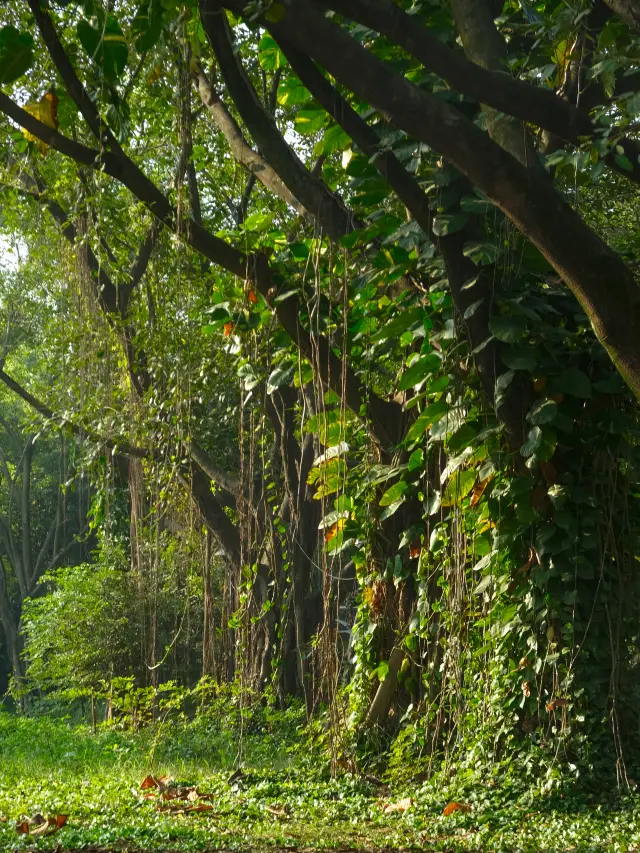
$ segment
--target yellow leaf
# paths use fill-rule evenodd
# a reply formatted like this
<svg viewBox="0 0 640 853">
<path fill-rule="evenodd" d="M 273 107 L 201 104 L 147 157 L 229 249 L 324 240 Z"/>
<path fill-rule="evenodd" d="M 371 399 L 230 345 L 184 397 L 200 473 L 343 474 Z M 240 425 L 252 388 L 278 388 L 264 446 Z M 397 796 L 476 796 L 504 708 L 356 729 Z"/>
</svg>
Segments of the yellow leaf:
<svg viewBox="0 0 640 853">
<path fill-rule="evenodd" d="M 53 130 L 57 130 L 58 124 L 57 108 L 59 100 L 54 91 L 47 91 L 40 101 L 27 103 L 24 107 L 25 111 L 42 123 Z M 22 132 L 26 139 L 35 142 L 42 154 L 45 155 L 48 147 L 44 142 L 23 128 Z"/>
</svg>

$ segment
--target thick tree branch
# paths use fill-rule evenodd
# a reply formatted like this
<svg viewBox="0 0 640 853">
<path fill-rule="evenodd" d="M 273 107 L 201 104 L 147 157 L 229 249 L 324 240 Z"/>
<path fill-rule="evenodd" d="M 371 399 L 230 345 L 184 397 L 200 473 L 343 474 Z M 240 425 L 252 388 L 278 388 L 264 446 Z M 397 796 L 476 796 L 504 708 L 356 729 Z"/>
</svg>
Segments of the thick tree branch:
<svg viewBox="0 0 640 853">
<path fill-rule="evenodd" d="M 577 144 L 585 137 L 597 136 L 610 131 L 592 121 L 587 110 L 570 103 L 550 90 L 514 78 L 507 72 L 484 67 L 454 51 L 432 34 L 416 15 L 409 15 L 397 5 L 386 0 L 317 0 L 320 4 L 379 32 L 401 47 L 457 91 L 504 114 L 535 125 L 567 141 Z M 608 166 L 634 182 L 640 182 L 639 145 L 635 140 L 621 139 L 616 143 L 622 146 L 633 169 L 622 169 L 614 155 L 607 158 Z M 494 36 L 486 33 L 479 47 L 487 43 L 499 48 Z M 480 0 L 472 0 L 471 6 L 480 6 Z"/>
<path fill-rule="evenodd" d="M 192 440 L 190 445 L 189 452 L 190 456 L 202 470 L 216 485 L 225 490 L 235 497 L 239 497 L 242 491 L 240 481 L 233 476 L 228 474 L 220 469 L 200 446 L 198 443 Z"/>
<path fill-rule="evenodd" d="M 215 54 L 227 88 L 242 119 L 265 159 L 298 201 L 318 223 L 320 227 L 331 239 L 337 240 L 355 228 L 354 217 L 341 200 L 320 178 L 311 174 L 288 144 L 278 129 L 273 118 L 263 106 L 246 74 L 232 43 L 232 37 L 225 11 L 213 3 L 200 2 L 202 24 Z"/>
<path fill-rule="evenodd" d="M 387 115 L 393 123 L 446 157 L 502 210 L 542 253 L 570 287 L 588 316 L 598 337 L 636 396 L 640 399 L 640 289 L 631 272 L 619 256 L 598 237 L 547 181 L 541 181 L 453 107 L 412 84 L 368 51 L 304 0 L 282 0 L 286 12 L 277 22 L 263 21 L 275 36 L 294 43 L 323 65 L 337 80 Z M 238 14 L 243 10 L 242 0 L 227 0 L 227 5 Z"/>
<path fill-rule="evenodd" d="M 214 121 L 224 136 L 235 160 L 268 189 L 290 206 L 301 216 L 309 216 L 304 207 L 290 190 L 273 167 L 247 143 L 239 126 L 224 104 L 204 73 L 202 68 L 198 66 L 196 73 L 199 93 L 202 101 Z"/>
<path fill-rule="evenodd" d="M 58 416 L 45 404 L 25 389 L 4 371 L 0 369 L 0 379 L 6 386 L 20 397 L 47 420 L 60 426 L 66 426 L 75 434 L 81 434 L 90 440 L 125 456 L 133 456 L 139 458 L 154 458 L 152 451 L 110 438 L 104 438 L 93 433 L 84 426 L 76 424 Z"/>
<path fill-rule="evenodd" d="M 53 63 L 61 77 L 69 94 L 73 99 L 96 139 L 103 145 L 114 152 L 122 152 L 120 146 L 108 127 L 101 117 L 95 103 L 89 96 L 79 79 L 71 63 L 59 38 L 48 12 L 41 8 L 46 4 L 45 0 L 27 0 Z"/>
<path fill-rule="evenodd" d="M 604 0 L 607 6 L 623 21 L 629 26 L 640 32 L 640 0 Z"/>
<path fill-rule="evenodd" d="M 324 76 L 311 59 L 289 43 L 282 41 L 280 46 L 297 76 L 312 95 L 352 139 L 386 180 L 428 237 L 430 233 L 432 215 L 427 198 L 417 181 L 410 175 L 391 150 L 381 146 L 377 132 L 367 124 L 338 92 Z"/>
<path fill-rule="evenodd" d="M 189 490 L 208 527 L 217 539 L 231 562 L 237 569 L 241 564 L 241 549 L 240 536 L 238 530 L 225 513 L 223 508 L 211 491 L 211 482 L 199 467 L 192 469 L 189 478 Z"/>
</svg>

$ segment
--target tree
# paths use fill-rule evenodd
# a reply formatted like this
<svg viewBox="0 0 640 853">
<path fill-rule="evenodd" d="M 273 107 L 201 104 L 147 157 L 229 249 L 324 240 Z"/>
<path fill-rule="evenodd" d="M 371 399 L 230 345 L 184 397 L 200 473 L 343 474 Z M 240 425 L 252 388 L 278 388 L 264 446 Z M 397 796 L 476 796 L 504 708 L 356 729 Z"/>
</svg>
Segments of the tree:
<svg viewBox="0 0 640 853">
<path fill-rule="evenodd" d="M 343 675 L 338 636 L 356 590 L 360 607 L 353 637 L 360 687 L 371 670 L 390 677 L 370 708 L 369 721 L 384 720 L 397 681 L 433 708 L 442 695 L 436 727 L 452 732 L 462 723 L 464 691 L 478 670 L 460 671 L 462 637 L 469 655 L 496 655 L 495 693 L 523 682 L 514 699 L 521 727 L 544 725 L 533 705 L 553 705 L 577 678 L 572 648 L 586 648 L 603 583 L 619 608 L 623 646 L 633 621 L 618 586 L 631 575 L 635 513 L 613 545 L 594 493 L 581 493 L 585 468 L 612 484 L 605 506 L 619 506 L 621 485 L 637 478 L 633 441 L 628 440 L 634 407 L 603 359 L 600 343 L 633 393 L 640 396 L 640 301 L 634 270 L 637 249 L 612 233 L 607 244 L 594 200 L 611 207 L 611 191 L 638 182 L 635 77 L 624 73 L 634 56 L 633 3 L 499 4 L 485 0 L 400 4 L 377 0 L 132 4 L 14 2 L 7 5 L 2 77 L 17 93 L 26 69 L 46 96 L 25 109 L 3 91 L 5 183 L 11 196 L 46 209 L 80 257 L 99 326 L 119 369 L 74 415 L 76 428 L 180 479 L 227 558 L 241 637 L 241 663 L 260 687 L 275 673 L 281 692 L 303 692 L 311 709 L 319 681 L 330 696 Z M 618 652 L 598 662 L 597 705 L 617 694 Z M 597 560 L 588 550 L 575 510 L 585 504 L 579 520 L 601 544 Z M 56 150 L 43 158 L 23 133 Z M 112 394 L 117 414 L 107 422 L 100 415 Z M 480 638 L 489 623 L 497 639 L 485 649 Z M 481 599 L 484 624 L 469 619 Z M 421 677 L 405 676 L 413 655 Z"/>
</svg>

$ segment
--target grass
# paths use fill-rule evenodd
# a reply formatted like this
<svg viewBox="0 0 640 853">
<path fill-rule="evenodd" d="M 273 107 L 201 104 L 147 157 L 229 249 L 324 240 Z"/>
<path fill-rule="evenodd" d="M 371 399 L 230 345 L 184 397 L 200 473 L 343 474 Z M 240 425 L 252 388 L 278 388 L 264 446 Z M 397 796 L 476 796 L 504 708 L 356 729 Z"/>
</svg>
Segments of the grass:
<svg viewBox="0 0 640 853">
<path fill-rule="evenodd" d="M 640 850 L 640 798 L 612 796 L 608 805 L 582 799 L 553 800 L 511 790 L 507 785 L 487 786 L 454 778 L 444 787 L 431 783 L 404 783 L 385 789 L 348 773 L 332 779 L 326 762 L 288 732 L 284 738 L 276 725 L 245 735 L 223 730 L 217 722 L 205 719 L 134 733 L 103 729 L 94 734 L 86 727 L 47 718 L 31 719 L 0 713 L 0 818 L 0 850 L 80 850 L 88 844 L 115 850 L 178 851 L 281 848 L 314 849 L 417 849 L 435 851 L 620 851 Z M 212 812 L 178 816 L 158 812 L 156 801 L 145 799 L 139 783 L 148 774 L 172 776 L 178 784 L 197 784 L 202 792 L 211 795 Z M 36 839 L 16 832 L 15 823 L 22 815 L 69 815 L 67 824 L 53 837 Z M 227 782 L 240 747 L 244 753 L 244 778 L 234 786 Z M 410 796 L 414 802 L 407 811 L 385 814 L 381 806 Z M 471 811 L 444 817 L 442 808 L 453 799 L 471 805 Z"/>
</svg>

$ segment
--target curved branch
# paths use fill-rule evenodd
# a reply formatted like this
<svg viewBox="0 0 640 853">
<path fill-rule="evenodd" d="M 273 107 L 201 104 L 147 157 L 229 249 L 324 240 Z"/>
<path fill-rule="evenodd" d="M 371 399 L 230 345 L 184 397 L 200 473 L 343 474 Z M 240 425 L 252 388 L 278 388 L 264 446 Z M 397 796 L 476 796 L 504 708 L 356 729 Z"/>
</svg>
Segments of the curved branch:
<svg viewBox="0 0 640 853">
<path fill-rule="evenodd" d="M 278 129 L 272 117 L 262 105 L 233 47 L 232 37 L 225 11 L 216 4 L 201 0 L 200 7 L 202 24 L 213 49 L 230 95 L 242 119 L 266 160 L 293 194 L 331 239 L 336 240 L 353 230 L 355 226 L 354 217 L 338 196 L 319 178 L 311 174 L 288 144 Z"/>
<path fill-rule="evenodd" d="M 312 95 L 352 139 L 386 180 L 428 237 L 431 232 L 432 215 L 427 197 L 418 183 L 408 172 L 392 151 L 381 146 L 377 132 L 367 124 L 339 93 L 323 75 L 311 59 L 286 41 L 281 41 L 280 46 L 294 72 Z"/>
<path fill-rule="evenodd" d="M 212 118 L 224 136 L 235 160 L 268 189 L 290 206 L 300 215 L 305 217 L 310 216 L 272 166 L 258 153 L 252 149 L 245 139 L 239 126 L 222 101 L 220 97 L 210 83 L 201 67 L 197 66 L 196 75 L 200 97 Z"/>
</svg>

